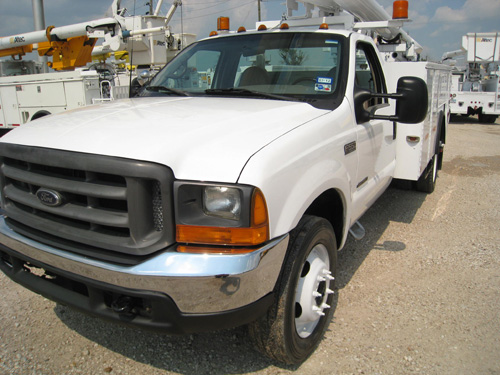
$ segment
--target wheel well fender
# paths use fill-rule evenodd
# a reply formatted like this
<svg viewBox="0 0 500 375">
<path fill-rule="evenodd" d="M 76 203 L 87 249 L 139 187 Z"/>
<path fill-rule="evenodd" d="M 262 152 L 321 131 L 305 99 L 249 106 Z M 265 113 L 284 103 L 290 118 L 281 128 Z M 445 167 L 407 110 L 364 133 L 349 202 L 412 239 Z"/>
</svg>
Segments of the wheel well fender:
<svg viewBox="0 0 500 375">
<path fill-rule="evenodd" d="M 437 130 L 436 137 L 435 153 L 438 153 L 441 143 L 444 144 L 446 140 L 446 120 L 443 111 L 440 111 L 438 114 Z"/>
<path fill-rule="evenodd" d="M 31 117 L 31 121 L 36 120 L 36 119 L 52 114 L 46 110 L 41 110 L 37 112 Z"/>
<path fill-rule="evenodd" d="M 439 116 L 438 121 L 436 137 L 435 154 L 438 155 L 438 164 L 437 166 L 438 170 L 441 170 L 443 165 L 443 153 L 444 145 L 446 142 L 447 121 L 447 119 L 443 111 L 440 111 L 438 115 Z"/>
<path fill-rule="evenodd" d="M 351 214 L 348 202 L 351 198 L 345 194 L 349 194 L 349 175 L 345 169 L 340 168 L 334 178 L 320 182 L 320 176 L 316 173 L 325 169 L 326 165 L 321 164 L 311 168 L 300 175 L 293 185 L 289 184 L 290 190 L 284 189 L 278 190 L 264 185 L 263 191 L 267 201 L 272 225 L 271 230 L 274 236 L 280 235 L 289 232 L 296 227 L 302 217 L 307 214 L 324 218 L 332 224 L 337 240 L 337 248 L 341 248 L 347 234 L 346 225 Z"/>
<path fill-rule="evenodd" d="M 337 248 L 341 248 L 344 235 L 345 223 L 344 202 L 340 193 L 334 189 L 329 189 L 316 198 L 308 208 L 305 213 L 307 215 L 311 215 L 321 217 L 329 221 L 334 229 L 337 243 Z"/>
</svg>

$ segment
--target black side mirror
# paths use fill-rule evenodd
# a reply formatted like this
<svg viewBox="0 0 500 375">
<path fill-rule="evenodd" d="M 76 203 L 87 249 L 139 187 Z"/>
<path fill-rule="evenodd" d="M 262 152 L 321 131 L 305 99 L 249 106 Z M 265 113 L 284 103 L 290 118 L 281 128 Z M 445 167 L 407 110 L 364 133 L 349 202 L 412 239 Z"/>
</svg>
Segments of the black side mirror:
<svg viewBox="0 0 500 375">
<path fill-rule="evenodd" d="M 354 96 L 356 119 L 359 124 L 373 119 L 380 119 L 405 123 L 418 123 L 423 121 L 427 115 L 428 105 L 428 92 L 426 82 L 420 78 L 407 76 L 408 77 L 402 77 L 398 80 L 397 89 L 397 93 L 391 94 L 385 94 L 373 93 L 364 89 L 356 89 Z M 364 109 L 364 103 L 373 98 L 387 98 L 396 100 L 396 114 L 392 116 L 375 115 L 375 111 L 381 106 L 375 106 Z"/>
<path fill-rule="evenodd" d="M 404 123 L 418 123 L 423 121 L 427 115 L 428 107 L 428 92 L 426 83 L 422 79 L 415 77 L 402 77 L 398 80 L 397 93 L 401 95 L 401 97 L 396 99 L 396 113 L 397 121 Z"/>
<path fill-rule="evenodd" d="M 357 123 L 363 123 L 368 121 L 373 118 L 368 110 L 364 108 L 364 103 L 373 98 L 374 96 L 369 90 L 358 88 L 356 88 L 354 92 L 355 114 Z"/>
</svg>

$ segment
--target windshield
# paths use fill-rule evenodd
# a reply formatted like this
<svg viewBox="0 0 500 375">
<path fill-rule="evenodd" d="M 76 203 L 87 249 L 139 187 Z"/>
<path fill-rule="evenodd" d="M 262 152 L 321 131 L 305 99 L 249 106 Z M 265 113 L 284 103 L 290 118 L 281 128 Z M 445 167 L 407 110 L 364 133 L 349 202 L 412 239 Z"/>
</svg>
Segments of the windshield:
<svg viewBox="0 0 500 375">
<path fill-rule="evenodd" d="M 278 32 L 274 33 L 239 35 L 235 37 L 222 37 L 200 41 L 187 48 L 166 66 L 152 81 L 148 86 L 156 93 L 172 94 L 176 92 L 170 89 L 180 90 L 189 95 L 252 96 L 283 100 L 298 100 L 310 102 L 329 100 L 331 103 L 341 90 L 341 60 L 343 56 L 344 37 L 324 33 L 302 32 Z"/>
</svg>

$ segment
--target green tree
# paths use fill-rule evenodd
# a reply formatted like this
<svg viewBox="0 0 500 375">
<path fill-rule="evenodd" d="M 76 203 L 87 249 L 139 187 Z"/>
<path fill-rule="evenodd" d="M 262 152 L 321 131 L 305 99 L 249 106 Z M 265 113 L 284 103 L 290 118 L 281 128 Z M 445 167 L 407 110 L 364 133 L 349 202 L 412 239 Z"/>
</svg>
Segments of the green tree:
<svg viewBox="0 0 500 375">
<path fill-rule="evenodd" d="M 294 49 L 290 49 L 286 48 L 288 49 L 280 49 L 280 50 L 279 54 L 282 59 L 286 65 L 302 65 L 302 64 L 307 58 L 306 54 L 302 51 Z"/>
</svg>

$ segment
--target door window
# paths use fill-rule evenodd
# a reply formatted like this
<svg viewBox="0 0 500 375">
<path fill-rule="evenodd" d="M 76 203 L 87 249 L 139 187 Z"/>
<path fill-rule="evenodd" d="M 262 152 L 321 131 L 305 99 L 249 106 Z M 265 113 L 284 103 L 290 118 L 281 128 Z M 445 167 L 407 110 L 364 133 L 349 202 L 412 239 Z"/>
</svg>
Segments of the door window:
<svg viewBox="0 0 500 375">
<path fill-rule="evenodd" d="M 358 43 L 356 50 L 355 86 L 359 88 L 365 89 L 373 93 L 386 93 L 385 81 L 383 75 L 376 53 L 371 45 L 366 43 Z M 365 103 L 366 108 L 376 105 L 385 103 L 387 99 L 377 98 L 373 98 Z"/>
</svg>

